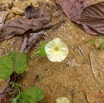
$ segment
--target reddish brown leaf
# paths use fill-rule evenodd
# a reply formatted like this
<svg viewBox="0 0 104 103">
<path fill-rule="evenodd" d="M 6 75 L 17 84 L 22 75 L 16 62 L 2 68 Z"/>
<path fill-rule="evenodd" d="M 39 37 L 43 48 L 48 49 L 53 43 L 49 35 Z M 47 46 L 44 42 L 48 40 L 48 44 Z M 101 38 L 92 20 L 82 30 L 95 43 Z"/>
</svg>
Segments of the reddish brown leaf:
<svg viewBox="0 0 104 103">
<path fill-rule="evenodd" d="M 79 21 L 82 25 L 84 29 L 87 33 L 89 33 L 93 35 L 104 35 L 104 2 L 100 2 L 100 3 L 95 4 L 88 7 L 84 9 L 81 15 L 81 19 L 80 17 Z"/>
<path fill-rule="evenodd" d="M 44 29 L 47 25 L 49 26 L 51 26 L 47 24 L 51 23 L 50 22 L 51 17 L 50 16 L 47 12 L 48 11 L 43 10 L 45 9 L 41 7 L 36 9 L 36 8 L 32 6 L 28 6 L 30 7 L 27 7 L 26 12 L 26 18 L 18 18 L 11 21 L 6 24 L 3 25 L 0 29 L 0 40 L 8 39 L 16 35 L 20 35 L 25 33 L 26 32 L 30 30 L 35 31 L 39 30 Z"/>
<path fill-rule="evenodd" d="M 90 1 L 92 0 L 56 0 L 56 2 L 60 5 L 67 16 L 70 20 L 77 22 L 77 21 L 80 17 L 81 13 L 85 7 L 89 6 L 92 2 Z"/>
</svg>

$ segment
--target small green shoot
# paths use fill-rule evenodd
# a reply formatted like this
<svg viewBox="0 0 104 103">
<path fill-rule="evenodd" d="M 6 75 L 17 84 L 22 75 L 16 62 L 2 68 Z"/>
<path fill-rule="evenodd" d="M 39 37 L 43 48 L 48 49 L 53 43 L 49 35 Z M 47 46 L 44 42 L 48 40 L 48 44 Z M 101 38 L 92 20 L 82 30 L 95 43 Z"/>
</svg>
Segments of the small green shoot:
<svg viewBox="0 0 104 103">
<path fill-rule="evenodd" d="M 98 41 L 100 43 L 104 43 L 104 38 L 99 38 Z"/>
<path fill-rule="evenodd" d="M 14 90 L 9 93 L 10 95 L 14 95 L 15 93 L 19 93 L 20 94 L 21 85 L 19 83 L 11 82 L 10 81 L 11 88 Z"/>
<path fill-rule="evenodd" d="M 17 103 L 17 98 L 13 98 L 12 101 L 12 103 Z"/>
<path fill-rule="evenodd" d="M 101 50 L 104 50 L 104 42 L 103 42 L 100 47 Z"/>
<path fill-rule="evenodd" d="M 41 75 L 39 75 L 39 81 L 42 82 L 43 76 Z"/>
<path fill-rule="evenodd" d="M 46 54 L 45 49 L 45 45 L 48 43 L 46 42 L 42 44 L 39 49 L 35 55 L 36 56 L 45 56 Z"/>
<path fill-rule="evenodd" d="M 97 39 L 93 38 L 87 41 L 87 43 L 89 43 L 95 46 L 96 46 L 97 43 L 99 45 L 99 49 L 102 50 L 104 50 L 104 37 L 99 37 L 101 38 L 95 38 Z"/>
<path fill-rule="evenodd" d="M 95 46 L 96 39 L 94 38 L 92 38 L 87 41 L 86 42 Z"/>
<path fill-rule="evenodd" d="M 98 41 L 100 44 L 100 49 L 103 50 L 104 50 L 104 38 L 99 38 Z"/>
</svg>

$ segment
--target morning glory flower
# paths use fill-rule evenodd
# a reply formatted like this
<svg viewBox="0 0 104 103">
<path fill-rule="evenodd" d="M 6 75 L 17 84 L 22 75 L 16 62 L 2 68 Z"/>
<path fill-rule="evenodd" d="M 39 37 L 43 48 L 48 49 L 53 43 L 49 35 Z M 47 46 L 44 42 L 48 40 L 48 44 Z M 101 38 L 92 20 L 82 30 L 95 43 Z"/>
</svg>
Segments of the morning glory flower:
<svg viewBox="0 0 104 103">
<path fill-rule="evenodd" d="M 56 99 L 56 103 L 70 103 L 70 101 L 65 97 L 61 97 L 63 98 L 58 98 Z"/>
<path fill-rule="evenodd" d="M 64 60 L 67 56 L 69 52 L 69 50 L 66 44 L 59 38 L 57 38 L 53 39 L 53 40 L 48 42 L 45 46 L 45 51 L 49 60 L 52 62 L 60 62 Z"/>
</svg>

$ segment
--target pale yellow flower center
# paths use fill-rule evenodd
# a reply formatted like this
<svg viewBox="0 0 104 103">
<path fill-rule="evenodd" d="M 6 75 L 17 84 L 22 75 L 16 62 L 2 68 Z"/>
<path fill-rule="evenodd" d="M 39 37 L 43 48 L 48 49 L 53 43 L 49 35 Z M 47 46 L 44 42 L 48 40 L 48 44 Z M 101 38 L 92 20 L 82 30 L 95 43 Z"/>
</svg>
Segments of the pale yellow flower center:
<svg viewBox="0 0 104 103">
<path fill-rule="evenodd" d="M 54 50 L 57 51 L 60 49 L 58 47 L 54 47 Z"/>
</svg>

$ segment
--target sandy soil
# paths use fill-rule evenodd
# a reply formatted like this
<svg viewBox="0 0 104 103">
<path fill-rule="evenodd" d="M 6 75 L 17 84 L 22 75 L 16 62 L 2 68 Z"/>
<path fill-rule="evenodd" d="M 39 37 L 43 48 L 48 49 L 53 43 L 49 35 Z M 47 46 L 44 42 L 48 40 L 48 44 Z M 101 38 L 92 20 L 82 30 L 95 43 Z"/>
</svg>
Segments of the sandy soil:
<svg viewBox="0 0 104 103">
<path fill-rule="evenodd" d="M 72 103 L 104 103 L 104 79 L 103 81 L 104 75 L 104 51 L 101 51 L 96 47 L 90 44 L 84 42 L 92 38 L 98 38 L 100 37 L 95 37 L 90 35 L 86 33 L 77 25 L 69 20 L 62 13 L 62 17 L 66 18 L 65 19 L 65 22 L 56 29 L 52 29 L 46 32 L 45 41 L 49 41 L 50 40 L 56 37 L 58 37 L 62 39 L 68 46 L 70 51 L 68 56 L 63 62 L 59 63 L 53 63 L 48 60 L 47 57 L 37 57 L 39 58 L 34 57 L 29 63 L 28 70 L 23 77 L 20 82 L 22 85 L 22 89 L 24 90 L 29 87 L 34 85 L 39 87 L 43 90 L 45 94 L 45 98 L 44 99 L 41 103 L 55 103 L 55 100 L 59 97 L 68 97 L 71 102 Z M 1 55 L 11 51 L 18 50 L 20 47 L 22 41 L 21 37 L 15 37 L 11 39 L 3 42 L 2 42 L 0 46 L 0 53 Z M 20 7 L 21 10 L 22 10 L 32 2 L 35 6 L 36 5 L 38 4 L 33 0 L 24 0 L 24 4 L 18 0 L 14 0 L 19 3 L 16 4 L 20 5 L 24 5 Z M 10 13 L 6 20 L 11 20 L 12 18 L 19 17 L 19 14 L 15 15 L 10 11 L 8 12 Z M 38 46 L 40 46 L 44 41 L 44 39 L 37 44 L 36 48 L 34 47 L 31 52 L 31 54 L 35 53 L 37 50 Z M 94 4 L 96 2 L 104 1 L 104 0 L 93 0 Z M 1 0 L 1 2 L 6 1 L 10 2 L 7 0 Z M 19 9 L 19 6 L 15 5 L 14 7 L 18 7 Z M 13 1 L 11 0 L 10 0 L 11 3 Z M 22 11 L 18 13 L 22 13 Z M 38 74 L 38 79 L 37 77 Z"/>
</svg>

